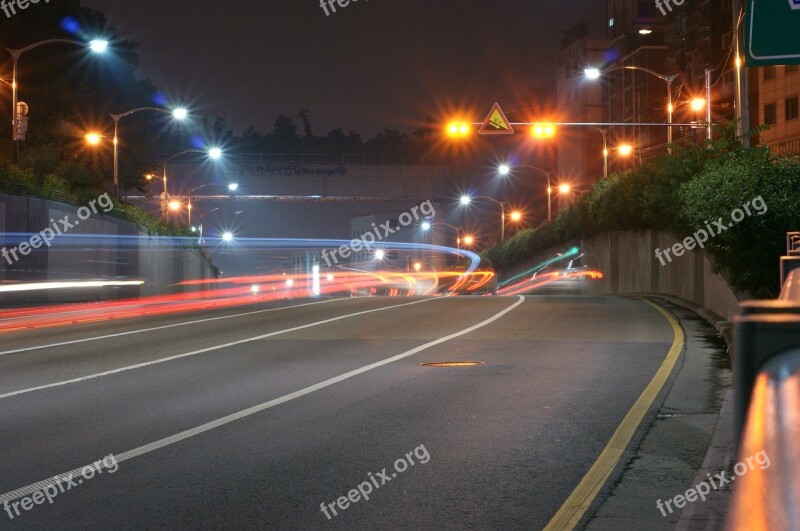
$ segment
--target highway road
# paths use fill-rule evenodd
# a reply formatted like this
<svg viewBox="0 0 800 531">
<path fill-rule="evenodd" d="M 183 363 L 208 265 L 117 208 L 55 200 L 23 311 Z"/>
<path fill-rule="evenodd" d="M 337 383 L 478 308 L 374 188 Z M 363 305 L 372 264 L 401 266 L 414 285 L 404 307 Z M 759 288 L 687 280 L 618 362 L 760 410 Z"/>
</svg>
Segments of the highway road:
<svg viewBox="0 0 800 531">
<path fill-rule="evenodd" d="M 299 299 L 196 311 L 0 332 L 0 529 L 528 529 L 543 528 L 574 495 L 582 479 L 605 459 L 604 449 L 660 373 L 663 362 L 680 346 L 668 317 L 644 299 L 611 297 L 515 296 L 499 297 Z M 474 366 L 422 366 L 422 362 L 480 362 Z"/>
</svg>

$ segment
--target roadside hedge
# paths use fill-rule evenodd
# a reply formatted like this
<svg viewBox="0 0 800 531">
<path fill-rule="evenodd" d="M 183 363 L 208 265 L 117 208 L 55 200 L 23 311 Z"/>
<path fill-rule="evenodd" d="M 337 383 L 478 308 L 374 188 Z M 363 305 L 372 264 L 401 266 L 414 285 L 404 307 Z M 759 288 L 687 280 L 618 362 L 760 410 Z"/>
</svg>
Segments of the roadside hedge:
<svg viewBox="0 0 800 531">
<path fill-rule="evenodd" d="M 746 148 L 727 130 L 722 139 L 703 146 L 684 148 L 675 146 L 672 155 L 664 155 L 634 170 L 615 174 L 595 183 L 589 192 L 580 197 L 551 224 L 521 231 L 483 254 L 499 269 L 527 259 L 531 255 L 576 239 L 589 238 L 602 232 L 655 229 L 668 232 L 681 240 L 721 218 L 732 227 L 707 241 L 705 249 L 714 263 L 715 271 L 721 274 L 733 289 L 760 298 L 774 298 L 779 290 L 777 274 L 779 259 L 785 252 L 785 232 L 800 229 L 800 162 L 797 157 L 771 156 L 765 147 Z M 735 224 L 730 215 L 737 208 L 743 212 L 746 203 L 751 213 Z M 760 216 L 751 204 L 759 197 L 767 209 Z"/>
</svg>

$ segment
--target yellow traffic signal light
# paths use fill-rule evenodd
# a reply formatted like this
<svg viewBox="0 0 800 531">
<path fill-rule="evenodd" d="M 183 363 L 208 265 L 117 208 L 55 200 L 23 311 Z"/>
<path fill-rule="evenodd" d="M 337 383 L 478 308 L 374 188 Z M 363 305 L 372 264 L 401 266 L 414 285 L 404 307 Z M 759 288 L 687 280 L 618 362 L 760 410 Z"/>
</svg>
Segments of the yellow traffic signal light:
<svg viewBox="0 0 800 531">
<path fill-rule="evenodd" d="M 531 128 L 531 133 L 533 137 L 540 138 L 552 138 L 556 132 L 556 128 L 553 124 L 549 123 L 535 123 Z"/>
<path fill-rule="evenodd" d="M 446 131 L 448 136 L 455 138 L 456 137 L 465 137 L 470 135 L 472 129 L 470 124 L 465 122 L 450 122 L 447 126 Z"/>
</svg>

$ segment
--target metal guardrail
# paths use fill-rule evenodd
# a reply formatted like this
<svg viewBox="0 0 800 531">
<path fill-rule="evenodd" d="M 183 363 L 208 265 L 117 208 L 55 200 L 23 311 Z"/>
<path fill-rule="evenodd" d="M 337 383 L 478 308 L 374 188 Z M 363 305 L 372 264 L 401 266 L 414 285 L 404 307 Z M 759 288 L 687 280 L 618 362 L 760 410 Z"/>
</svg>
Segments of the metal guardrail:
<svg viewBox="0 0 800 531">
<path fill-rule="evenodd" d="M 787 236 L 787 255 L 781 258 L 781 273 L 782 289 L 779 299 L 773 300 L 744 302 L 739 305 L 739 312 L 734 321 L 734 372 L 736 388 L 736 412 L 737 462 L 742 463 L 763 451 L 769 458 L 769 467 L 749 467 L 746 473 L 734 476 L 733 496 L 726 520 L 726 530 L 751 530 L 755 529 L 786 530 L 800 528 L 800 410 L 800 232 L 789 232 Z"/>
</svg>

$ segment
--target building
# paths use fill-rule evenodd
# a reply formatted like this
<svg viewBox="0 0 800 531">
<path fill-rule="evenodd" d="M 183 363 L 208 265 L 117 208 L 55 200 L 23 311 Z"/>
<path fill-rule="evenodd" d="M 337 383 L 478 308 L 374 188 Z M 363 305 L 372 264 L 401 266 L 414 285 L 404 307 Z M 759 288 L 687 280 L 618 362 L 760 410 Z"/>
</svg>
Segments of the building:
<svg viewBox="0 0 800 531">
<path fill-rule="evenodd" d="M 557 97 L 558 117 L 560 122 L 602 122 L 604 118 L 604 109 L 603 90 L 600 84 L 587 81 L 584 71 L 587 66 L 602 64 L 610 41 L 584 38 L 564 48 L 559 54 L 556 84 L 557 88 Z M 571 127 L 559 131 L 558 172 L 560 178 L 582 189 L 586 189 L 603 174 L 603 137 L 607 132 L 602 128 Z"/>
<path fill-rule="evenodd" d="M 786 65 L 762 67 L 757 68 L 758 74 L 758 109 L 759 123 L 769 127 L 759 134 L 759 143 L 768 146 L 772 153 L 786 155 L 793 155 L 800 154 L 800 122 L 798 100 L 800 96 L 800 74 L 798 65 Z"/>
</svg>

